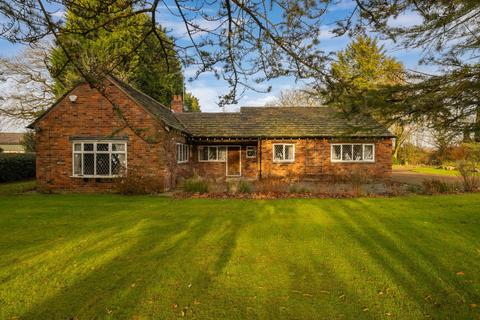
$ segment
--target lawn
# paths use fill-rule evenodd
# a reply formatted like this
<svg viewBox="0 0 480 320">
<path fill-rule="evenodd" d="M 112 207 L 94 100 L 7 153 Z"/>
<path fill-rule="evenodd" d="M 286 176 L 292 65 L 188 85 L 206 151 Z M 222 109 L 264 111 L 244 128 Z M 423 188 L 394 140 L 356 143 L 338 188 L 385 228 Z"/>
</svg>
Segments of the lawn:
<svg viewBox="0 0 480 320">
<path fill-rule="evenodd" d="M 458 170 L 448 170 L 431 167 L 416 167 L 411 170 L 414 172 L 426 174 L 440 175 L 455 176 L 460 176 Z"/>
<path fill-rule="evenodd" d="M 0 319 L 103 319 L 134 318 L 175 319 L 180 317 L 203 319 L 256 319 L 480 319 L 480 194 L 423 197 L 329 200 L 277 200 L 273 201 L 192 199 L 184 200 L 147 196 L 129 197 L 113 195 L 0 195 Z"/>
</svg>

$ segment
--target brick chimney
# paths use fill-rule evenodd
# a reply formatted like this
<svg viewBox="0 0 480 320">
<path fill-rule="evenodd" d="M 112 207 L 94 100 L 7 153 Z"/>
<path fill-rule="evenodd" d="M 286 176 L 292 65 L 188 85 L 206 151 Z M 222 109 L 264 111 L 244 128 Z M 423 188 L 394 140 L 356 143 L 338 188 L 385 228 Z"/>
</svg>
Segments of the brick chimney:
<svg viewBox="0 0 480 320">
<path fill-rule="evenodd" d="M 183 112 L 184 110 L 183 98 L 182 95 L 173 95 L 173 98 L 171 104 L 171 108 L 172 112 L 179 113 Z"/>
</svg>

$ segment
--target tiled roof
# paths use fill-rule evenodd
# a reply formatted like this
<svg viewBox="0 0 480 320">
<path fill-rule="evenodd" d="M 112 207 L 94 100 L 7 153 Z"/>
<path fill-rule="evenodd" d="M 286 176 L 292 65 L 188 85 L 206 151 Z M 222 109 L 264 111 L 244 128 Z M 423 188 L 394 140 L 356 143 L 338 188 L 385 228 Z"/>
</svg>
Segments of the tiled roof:
<svg viewBox="0 0 480 320">
<path fill-rule="evenodd" d="M 22 138 L 23 140 L 24 133 L 12 133 L 0 132 L 0 144 L 21 144 Z"/>
<path fill-rule="evenodd" d="M 149 96 L 136 89 L 122 81 L 116 78 L 111 76 L 110 80 L 115 84 L 129 96 L 137 103 L 142 106 L 148 111 L 157 117 L 164 122 L 169 126 L 177 129 L 182 131 L 186 130 L 174 115 L 170 109 Z"/>
<path fill-rule="evenodd" d="M 356 117 L 349 119 L 327 107 L 242 107 L 239 113 L 179 113 L 175 115 L 182 123 L 189 133 L 198 137 L 394 137 L 391 133 L 383 126 L 370 117 Z"/>
</svg>

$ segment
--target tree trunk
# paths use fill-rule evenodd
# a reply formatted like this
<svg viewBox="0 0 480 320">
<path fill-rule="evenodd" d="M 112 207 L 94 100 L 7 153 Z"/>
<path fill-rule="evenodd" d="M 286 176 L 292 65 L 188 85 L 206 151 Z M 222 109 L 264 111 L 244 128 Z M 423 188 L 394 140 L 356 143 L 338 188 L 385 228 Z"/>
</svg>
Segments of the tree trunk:
<svg viewBox="0 0 480 320">
<path fill-rule="evenodd" d="M 476 110 L 476 119 L 474 129 L 474 141 L 476 142 L 480 142 L 480 105 L 477 105 Z"/>
</svg>

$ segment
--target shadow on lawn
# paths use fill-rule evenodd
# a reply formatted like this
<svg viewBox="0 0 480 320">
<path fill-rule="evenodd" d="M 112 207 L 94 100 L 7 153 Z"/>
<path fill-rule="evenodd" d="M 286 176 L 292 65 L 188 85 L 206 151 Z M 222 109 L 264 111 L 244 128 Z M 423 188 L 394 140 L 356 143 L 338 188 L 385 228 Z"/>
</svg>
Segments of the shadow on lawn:
<svg viewBox="0 0 480 320">
<path fill-rule="evenodd" d="M 215 277 L 223 271 L 234 249 L 238 232 L 246 222 L 255 220 L 254 214 L 199 214 L 195 212 L 178 214 L 173 208 L 166 214 L 139 217 L 143 222 L 142 227 L 132 234 L 130 239 L 132 243 L 111 260 L 100 266 L 30 309 L 22 318 L 96 318 L 100 317 L 127 318 L 137 315 L 149 316 L 144 310 L 150 310 L 155 316 L 172 317 L 183 312 L 182 308 L 174 305 L 193 303 L 191 296 L 201 296 L 203 291 L 207 290 Z M 202 261 L 202 250 L 214 251 L 206 256 L 207 261 Z M 145 301 L 147 292 L 151 299 L 171 298 L 169 300 Z M 116 228 L 114 232 L 131 232 L 128 228 L 120 229 Z M 135 225 L 135 215 L 131 218 L 131 224 Z M 149 303 L 157 305 L 145 308 Z M 113 246 L 123 244 L 114 242 Z"/>
<path fill-rule="evenodd" d="M 447 311 L 449 315 L 471 316 L 464 302 L 476 300 L 475 291 L 456 282 L 452 269 L 437 257 L 438 253 L 428 248 L 442 248 L 448 252 L 461 249 L 434 235 L 425 233 L 419 225 L 411 222 L 399 225 L 385 213 L 375 207 L 375 201 L 368 205 L 361 200 L 321 201 L 257 201 L 244 206 L 244 201 L 189 200 L 169 202 L 146 213 L 136 213 L 120 216 L 122 227 L 109 229 L 109 214 L 98 217 L 99 225 L 93 220 L 69 240 L 80 239 L 83 232 L 104 231 L 104 236 L 124 235 L 95 249 L 95 255 L 107 254 L 110 246 L 123 247 L 113 257 L 31 308 L 22 318 L 130 318 L 137 316 L 163 318 L 175 318 L 185 312 L 187 316 L 212 317 L 216 306 L 196 305 L 205 301 L 212 303 L 220 302 L 216 316 L 229 318 L 228 307 L 235 307 L 235 318 L 261 317 L 308 318 L 316 314 L 332 318 L 368 318 L 385 316 L 381 300 L 363 295 L 367 291 L 377 296 L 376 287 L 389 282 L 398 288 L 399 296 L 390 297 L 389 304 L 399 306 L 401 312 L 414 311 L 412 318 Z M 254 283 L 246 283 L 244 288 L 231 296 L 228 287 L 212 292 L 235 252 L 240 235 L 248 240 L 244 253 L 257 255 L 265 265 L 277 263 L 288 283 L 270 284 L 271 292 L 261 293 Z M 350 267 L 352 275 L 339 274 L 336 269 L 339 262 L 345 263 L 344 273 Z M 475 257 L 464 252 L 465 264 L 475 265 Z M 246 294 L 264 297 L 249 305 Z M 92 259 L 92 253 L 81 252 L 77 259 Z M 343 251 L 336 239 L 351 247 Z M 373 270 L 379 270 L 380 275 L 365 275 Z M 356 249 L 365 255 L 348 254 Z M 267 267 L 265 275 L 275 277 Z M 373 313 L 362 312 L 368 306 Z M 250 280 L 253 275 L 247 274 L 245 279 Z M 258 308 L 249 311 L 252 304 Z M 359 283 L 347 282 L 347 278 Z M 405 314 L 395 316 L 408 318 Z M 325 219 L 317 219 L 322 214 Z"/>
<path fill-rule="evenodd" d="M 462 285 L 460 280 L 455 279 L 455 274 L 458 270 L 445 265 L 437 256 L 442 252 L 454 252 L 461 249 L 432 234 L 426 234 L 418 224 L 416 229 L 409 232 L 401 233 L 404 226 L 388 219 L 385 214 L 373 206 L 369 206 L 357 199 L 352 201 L 337 203 L 343 209 L 337 214 L 331 216 L 337 219 L 339 225 L 352 237 L 352 241 L 368 253 L 368 257 L 383 270 L 394 283 L 409 299 L 409 303 L 415 304 L 420 312 L 425 316 L 447 312 L 454 314 L 461 312 L 465 312 L 464 316 L 472 316 L 471 311 L 467 307 L 469 302 L 477 301 L 478 297 L 475 292 Z M 465 259 L 459 262 L 460 266 L 465 264 L 475 266 L 475 258 L 465 251 L 462 255 Z M 353 264 L 366 264 L 357 256 L 347 256 Z M 413 224 L 409 224 L 406 228 L 411 228 Z M 398 301 L 400 305 L 406 301 Z"/>
</svg>

